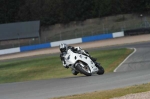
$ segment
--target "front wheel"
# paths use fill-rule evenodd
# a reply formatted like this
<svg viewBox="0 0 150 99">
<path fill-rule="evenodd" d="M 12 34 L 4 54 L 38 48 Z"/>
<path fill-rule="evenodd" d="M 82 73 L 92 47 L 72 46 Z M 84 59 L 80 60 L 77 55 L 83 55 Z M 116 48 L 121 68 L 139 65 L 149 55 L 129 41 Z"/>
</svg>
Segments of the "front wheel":
<svg viewBox="0 0 150 99">
<path fill-rule="evenodd" d="M 103 73 L 105 72 L 103 67 L 102 66 L 101 67 L 99 63 L 96 67 L 99 69 L 97 73 L 99 75 L 105 74 Z"/>
<path fill-rule="evenodd" d="M 83 66 L 83 63 L 81 67 L 81 64 L 77 64 L 75 68 L 81 73 L 87 76 L 91 76 L 92 74 L 90 68 L 86 65 Z"/>
</svg>

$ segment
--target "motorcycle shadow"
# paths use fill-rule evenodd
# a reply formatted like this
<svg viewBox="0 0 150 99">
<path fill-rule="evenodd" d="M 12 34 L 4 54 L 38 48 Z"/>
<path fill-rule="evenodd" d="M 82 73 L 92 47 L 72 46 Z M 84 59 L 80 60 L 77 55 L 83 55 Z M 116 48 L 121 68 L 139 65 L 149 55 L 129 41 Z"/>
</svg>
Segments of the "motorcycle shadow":
<svg viewBox="0 0 150 99">
<path fill-rule="evenodd" d="M 61 79 L 68 79 L 75 78 L 73 79 L 78 78 L 88 78 L 94 76 L 98 76 L 100 75 L 94 74 L 91 76 L 80 75 L 78 76 L 74 76 L 63 78 Z"/>
</svg>

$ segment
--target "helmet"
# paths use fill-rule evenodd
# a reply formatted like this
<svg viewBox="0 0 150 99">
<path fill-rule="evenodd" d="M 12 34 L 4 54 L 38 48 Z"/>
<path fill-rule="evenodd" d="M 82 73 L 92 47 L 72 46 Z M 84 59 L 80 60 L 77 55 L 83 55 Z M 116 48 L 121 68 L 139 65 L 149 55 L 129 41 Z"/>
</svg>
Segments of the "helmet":
<svg viewBox="0 0 150 99">
<path fill-rule="evenodd" d="M 67 44 L 61 43 L 59 46 L 61 52 L 66 52 L 68 48 Z"/>
</svg>

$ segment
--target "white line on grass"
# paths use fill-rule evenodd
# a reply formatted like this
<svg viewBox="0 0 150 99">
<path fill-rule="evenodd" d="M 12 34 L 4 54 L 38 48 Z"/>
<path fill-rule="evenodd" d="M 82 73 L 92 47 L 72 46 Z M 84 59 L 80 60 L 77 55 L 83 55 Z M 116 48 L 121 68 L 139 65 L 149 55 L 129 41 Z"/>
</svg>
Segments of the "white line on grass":
<svg viewBox="0 0 150 99">
<path fill-rule="evenodd" d="M 134 49 L 134 50 L 123 62 L 119 64 L 119 66 L 113 71 L 116 72 L 119 67 L 121 67 L 122 64 L 131 56 L 136 52 L 136 48 L 131 48 L 129 49 Z"/>
</svg>

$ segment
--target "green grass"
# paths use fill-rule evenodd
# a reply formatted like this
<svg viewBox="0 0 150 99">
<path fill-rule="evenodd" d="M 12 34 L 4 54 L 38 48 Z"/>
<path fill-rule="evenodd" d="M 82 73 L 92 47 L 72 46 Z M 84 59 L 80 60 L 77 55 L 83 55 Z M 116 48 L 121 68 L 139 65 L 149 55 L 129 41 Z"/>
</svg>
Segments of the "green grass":
<svg viewBox="0 0 150 99">
<path fill-rule="evenodd" d="M 20 61 L 16 61 L 4 63 L 0 64 L 0 83 L 18 82 L 25 81 L 33 80 L 48 79 L 55 78 L 68 77 L 73 76 L 70 70 L 71 69 L 66 69 L 63 67 L 58 54 L 58 56 L 55 56 L 53 55 L 48 57 L 35 59 Z M 98 59 L 96 60 L 101 63 L 101 64 L 104 68 L 106 72 L 112 72 L 119 64 L 121 62 L 134 50 L 122 48 L 124 49 L 119 49 L 100 51 L 96 51 L 90 52 L 91 56 L 92 56 Z M 79 74 L 78 76 L 80 76 Z"/>
<path fill-rule="evenodd" d="M 102 91 L 98 91 L 90 93 L 81 94 L 70 96 L 63 97 L 53 98 L 54 99 L 108 99 L 116 97 L 120 97 L 125 95 L 133 93 L 134 95 L 134 93 L 138 93 L 143 92 L 150 91 L 150 83 L 147 84 L 137 85 L 129 87 L 116 89 L 112 90 Z"/>
</svg>

